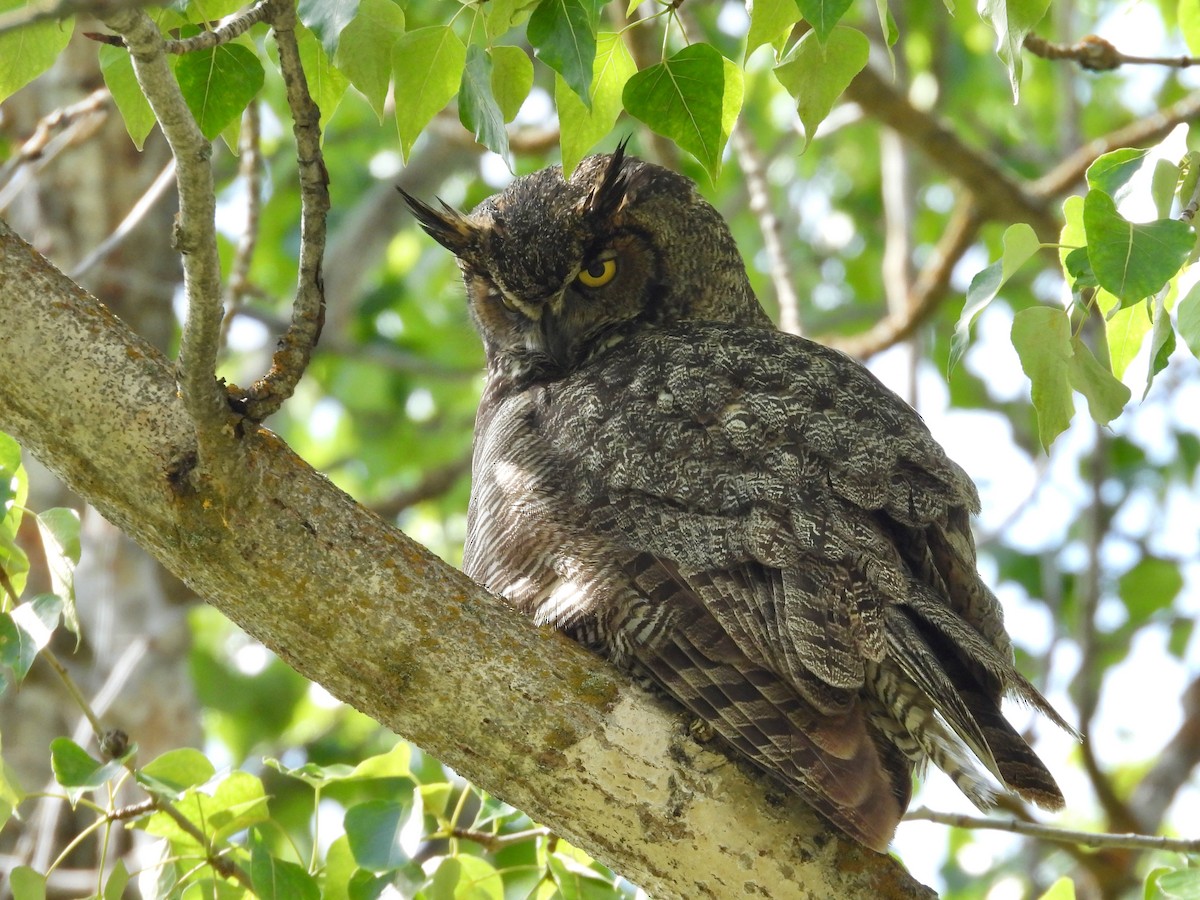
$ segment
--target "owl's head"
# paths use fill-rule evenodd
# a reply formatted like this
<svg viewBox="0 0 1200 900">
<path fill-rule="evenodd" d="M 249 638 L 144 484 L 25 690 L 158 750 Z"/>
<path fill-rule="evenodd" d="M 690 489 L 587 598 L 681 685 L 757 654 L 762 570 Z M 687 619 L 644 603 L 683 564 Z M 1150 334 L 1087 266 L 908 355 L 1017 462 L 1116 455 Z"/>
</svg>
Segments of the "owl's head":
<svg viewBox="0 0 1200 900">
<path fill-rule="evenodd" d="M 552 379 L 562 376 L 604 348 L 642 328 L 683 321 L 705 321 L 769 327 L 770 322 L 752 292 L 740 254 L 723 218 L 698 192 L 692 181 L 668 170 L 625 155 L 623 145 L 613 154 L 588 157 L 566 181 L 557 166 L 518 179 L 466 215 L 443 203 L 438 210 L 404 193 L 405 199 L 425 230 L 460 260 L 473 320 L 482 336 L 491 369 L 523 378 Z"/>
</svg>

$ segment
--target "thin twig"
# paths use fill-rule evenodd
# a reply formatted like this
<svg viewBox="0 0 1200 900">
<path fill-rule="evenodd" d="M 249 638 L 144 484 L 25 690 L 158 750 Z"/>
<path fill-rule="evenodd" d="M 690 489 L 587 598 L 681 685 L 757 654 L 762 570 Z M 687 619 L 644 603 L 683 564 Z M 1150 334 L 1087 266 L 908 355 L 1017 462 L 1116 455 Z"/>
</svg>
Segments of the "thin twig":
<svg viewBox="0 0 1200 900">
<path fill-rule="evenodd" d="M 758 222 L 769 261 L 769 274 L 775 290 L 779 311 L 779 326 L 782 331 L 801 336 L 803 330 L 798 301 L 782 238 L 780 222 L 772 207 L 770 193 L 760 156 L 751 136 L 740 117 L 732 132 L 732 141 L 747 188 L 749 199 L 749 207 Z"/>
<path fill-rule="evenodd" d="M 147 98 L 176 159 L 180 207 L 173 241 L 182 256 L 187 312 L 182 332 L 177 372 L 184 403 L 196 428 L 200 465 L 216 465 L 221 458 L 217 441 L 228 414 L 227 401 L 214 376 L 222 317 L 220 267 L 215 228 L 215 187 L 210 161 L 212 148 L 201 132 L 168 65 L 164 40 L 156 24 L 144 12 L 126 10 L 112 16 L 105 23 L 122 36 L 129 48 L 137 80 Z"/>
<path fill-rule="evenodd" d="M 243 34 L 256 24 L 265 20 L 270 12 L 270 0 L 260 0 L 250 10 L 230 18 L 214 29 L 202 32 L 190 38 L 165 41 L 166 52 L 173 54 L 184 54 L 209 49 L 231 41 Z"/>
<path fill-rule="evenodd" d="M 993 819 L 968 815 L 943 813 L 922 807 L 905 814 L 904 821 L 928 821 L 960 828 L 1005 831 L 1060 843 L 1072 844 L 1095 849 L 1110 848 L 1171 851 L 1185 853 L 1200 853 L 1200 839 L 1179 839 L 1131 833 L 1098 833 L 1066 829 L 1012 819 L 1008 820 Z"/>
<path fill-rule="evenodd" d="M 72 279 L 77 280 L 82 277 L 96 265 L 117 249 L 165 194 L 174 181 L 175 169 L 175 161 L 172 157 L 163 169 L 130 210 L 116 229 L 88 253 L 68 274 Z"/>
<path fill-rule="evenodd" d="M 67 148 L 84 142 L 97 132 L 107 117 L 107 105 L 112 100 L 107 88 L 98 88 L 80 101 L 58 109 L 40 119 L 29 138 L 0 167 L 0 211 L 6 209 L 28 180 Z"/>
<path fill-rule="evenodd" d="M 953 211 L 942 235 L 927 263 L 915 280 L 905 312 L 897 316 L 889 315 L 864 332 L 847 337 L 839 336 L 823 336 L 816 340 L 861 359 L 874 355 L 906 338 L 937 309 L 946 296 L 954 266 L 974 241 L 983 219 L 973 194 L 965 194 Z"/>
<path fill-rule="evenodd" d="M 1126 64 L 1156 65 L 1184 69 L 1200 64 L 1200 58 L 1185 56 L 1151 57 L 1126 54 L 1117 49 L 1112 43 L 1097 35 L 1087 35 L 1074 44 L 1062 44 L 1052 42 L 1028 32 L 1024 39 L 1024 47 L 1035 55 L 1050 60 L 1068 59 L 1077 62 L 1082 68 L 1092 71 L 1109 71 Z"/>
<path fill-rule="evenodd" d="M 326 237 L 326 218 L 330 205 L 328 186 L 329 179 L 320 145 L 320 112 L 309 92 L 301 62 L 295 31 L 296 19 L 295 6 L 288 0 L 270 0 L 272 26 L 276 39 L 297 148 L 301 201 L 301 237 L 298 282 L 291 323 L 274 354 L 270 371 L 239 398 L 250 420 L 261 421 L 274 412 L 290 397 L 308 364 L 324 323 L 325 307 L 322 266 Z"/>
<path fill-rule="evenodd" d="M 541 837 L 547 837 L 551 835 L 549 828 L 539 827 L 519 832 L 505 834 L 499 833 L 495 834 L 470 829 L 458 828 L 451 829 L 446 833 L 445 837 L 468 840 L 479 845 L 489 852 L 496 852 L 507 847 Z"/>
</svg>

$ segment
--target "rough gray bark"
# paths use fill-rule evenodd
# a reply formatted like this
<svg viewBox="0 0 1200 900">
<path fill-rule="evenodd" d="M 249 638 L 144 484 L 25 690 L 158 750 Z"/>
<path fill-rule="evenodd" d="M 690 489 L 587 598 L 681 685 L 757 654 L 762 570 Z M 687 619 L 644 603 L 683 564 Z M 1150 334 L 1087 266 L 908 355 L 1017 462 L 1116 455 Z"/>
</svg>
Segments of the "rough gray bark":
<svg viewBox="0 0 1200 900">
<path fill-rule="evenodd" d="M 780 795 L 769 782 L 690 742 L 674 712 L 635 688 L 610 666 L 555 633 L 538 629 L 330 484 L 265 429 L 232 424 L 224 437 L 230 458 L 241 458 L 244 488 L 196 476 L 195 438 L 168 361 L 0 223 L 0 426 L 205 598 L 303 674 L 590 852 L 658 897 L 929 897 L 893 860 L 846 843 L 797 801 Z"/>
</svg>

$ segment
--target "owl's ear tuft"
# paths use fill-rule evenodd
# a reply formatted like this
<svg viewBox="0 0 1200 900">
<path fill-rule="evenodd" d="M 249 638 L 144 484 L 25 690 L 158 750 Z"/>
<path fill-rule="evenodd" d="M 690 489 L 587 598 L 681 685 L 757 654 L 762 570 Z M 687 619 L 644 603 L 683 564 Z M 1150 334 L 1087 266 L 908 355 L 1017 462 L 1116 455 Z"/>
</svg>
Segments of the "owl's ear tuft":
<svg viewBox="0 0 1200 900">
<path fill-rule="evenodd" d="M 617 211 L 625 200 L 629 184 L 630 167 L 626 165 L 625 148 L 629 138 L 625 138 L 618 145 L 604 170 L 603 174 L 585 200 L 583 206 L 584 215 L 591 216 L 608 217 Z"/>
<path fill-rule="evenodd" d="M 436 209 L 397 187 L 412 213 L 425 231 L 437 242 L 460 258 L 475 245 L 478 230 L 465 215 L 439 199 L 441 209 Z"/>
</svg>

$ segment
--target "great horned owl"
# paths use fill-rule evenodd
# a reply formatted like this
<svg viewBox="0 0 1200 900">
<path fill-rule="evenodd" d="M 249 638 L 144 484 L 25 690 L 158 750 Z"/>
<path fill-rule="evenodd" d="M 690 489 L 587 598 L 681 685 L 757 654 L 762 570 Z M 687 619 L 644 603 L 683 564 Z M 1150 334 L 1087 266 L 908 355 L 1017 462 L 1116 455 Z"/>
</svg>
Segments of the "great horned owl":
<svg viewBox="0 0 1200 900">
<path fill-rule="evenodd" d="M 472 316 L 486 348 L 488 377 L 476 424 L 465 572 L 541 623 L 552 624 L 677 700 L 732 748 L 792 789 L 845 833 L 879 852 L 885 850 L 910 799 L 912 772 L 932 760 L 981 808 L 994 798 L 990 771 L 1003 787 L 1052 810 L 1064 803 L 1053 777 L 1000 712 L 1001 697 L 1012 694 L 1069 728 L 1016 668 L 998 602 L 978 576 L 968 517 L 979 508 L 976 490 L 963 470 L 947 458 L 914 410 L 846 355 L 776 330 L 755 297 L 733 238 L 720 214 L 680 175 L 623 154 L 584 159 L 568 181 L 557 166 L 516 180 L 468 215 L 405 197 L 428 234 L 458 256 Z"/>
</svg>

